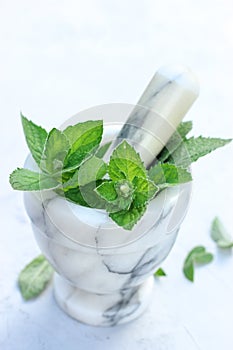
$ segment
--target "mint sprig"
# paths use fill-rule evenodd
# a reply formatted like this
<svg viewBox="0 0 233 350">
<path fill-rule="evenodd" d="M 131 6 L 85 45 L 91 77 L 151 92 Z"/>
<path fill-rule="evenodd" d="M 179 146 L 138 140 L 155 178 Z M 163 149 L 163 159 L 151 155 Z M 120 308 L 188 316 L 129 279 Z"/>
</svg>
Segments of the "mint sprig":
<svg viewBox="0 0 233 350">
<path fill-rule="evenodd" d="M 111 213 L 115 212 L 119 212 L 121 210 L 128 210 L 133 200 L 133 194 L 134 190 L 130 182 L 124 179 L 120 181 L 105 181 L 98 186 L 95 190 L 101 197 L 105 202 L 105 208 L 107 212 Z"/>
<path fill-rule="evenodd" d="M 99 145 L 101 140 L 103 129 L 103 121 L 90 121 L 79 123 L 74 126 L 70 126 L 63 131 L 53 128 L 48 134 L 44 129 L 28 120 L 26 117 L 22 116 L 22 120 L 26 141 L 33 157 L 42 172 L 31 172 L 25 168 L 24 172 L 20 169 L 15 170 L 10 176 L 10 183 L 14 189 L 28 191 L 37 191 L 45 189 L 53 189 L 63 182 L 68 182 L 74 175 L 75 170 L 86 160 L 91 156 Z M 96 167 L 100 164 L 96 162 Z M 104 171 L 101 167 L 100 172 Z"/>
<path fill-rule="evenodd" d="M 111 182 L 111 186 L 115 188 L 116 194 L 115 203 L 119 202 L 120 203 L 118 211 L 110 212 L 110 216 L 118 225 L 123 227 L 124 229 L 131 230 L 140 219 L 145 211 L 149 200 L 153 198 L 158 191 L 158 187 L 149 179 L 147 171 L 139 155 L 132 146 L 131 146 L 124 140 L 113 152 L 109 163 L 108 172 Z M 104 189 L 102 187 L 96 189 L 103 198 L 103 194 L 100 190 Z M 105 198 L 107 201 L 107 191 L 105 191 Z M 105 184 L 105 187 L 110 185 Z M 111 204 L 111 201 L 107 202 Z"/>
<path fill-rule="evenodd" d="M 125 229 L 131 230 L 144 214 L 148 204 L 159 192 L 165 188 L 189 182 L 193 179 L 187 167 L 194 161 L 217 148 L 223 146 L 232 140 L 226 140 L 214 138 L 192 137 L 188 139 L 187 134 L 191 131 L 192 122 L 182 122 L 158 156 L 159 162 L 147 171 L 138 153 L 125 140 L 115 148 L 107 165 L 102 158 L 110 145 L 110 143 L 100 146 L 103 130 L 103 120 L 82 122 L 68 127 L 63 131 L 53 128 L 49 133 L 26 118 L 21 115 L 25 137 L 32 156 L 40 169 L 38 172 L 25 169 L 16 169 L 10 176 L 10 183 L 14 189 L 27 191 L 54 190 L 60 195 L 77 204 L 92 208 L 105 209 L 114 222 Z"/>
</svg>

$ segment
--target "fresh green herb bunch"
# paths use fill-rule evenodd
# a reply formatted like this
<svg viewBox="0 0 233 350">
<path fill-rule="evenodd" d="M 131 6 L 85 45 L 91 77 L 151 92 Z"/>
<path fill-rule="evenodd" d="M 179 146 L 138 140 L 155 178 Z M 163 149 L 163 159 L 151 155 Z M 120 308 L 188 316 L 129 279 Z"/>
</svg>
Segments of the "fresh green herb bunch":
<svg viewBox="0 0 233 350">
<path fill-rule="evenodd" d="M 79 205 L 106 210 L 113 221 L 126 230 L 131 230 L 145 212 L 149 202 L 163 189 L 191 181 L 192 178 L 188 168 L 192 162 L 218 148 L 223 146 L 231 141 L 231 139 L 205 138 L 201 136 L 188 138 L 186 137 L 192 128 L 192 122 L 182 122 L 177 129 L 157 158 L 157 163 L 147 171 L 139 155 L 131 145 L 125 141 L 118 145 L 112 153 L 108 164 L 102 159 L 110 144 L 101 146 L 103 127 L 103 120 L 82 122 L 68 127 L 63 131 L 53 128 L 49 133 L 44 129 L 21 115 L 23 128 L 29 150 L 38 167 L 38 172 L 18 167 L 10 176 L 10 182 L 13 189 L 27 191 L 53 190 L 62 196 Z"/>
</svg>

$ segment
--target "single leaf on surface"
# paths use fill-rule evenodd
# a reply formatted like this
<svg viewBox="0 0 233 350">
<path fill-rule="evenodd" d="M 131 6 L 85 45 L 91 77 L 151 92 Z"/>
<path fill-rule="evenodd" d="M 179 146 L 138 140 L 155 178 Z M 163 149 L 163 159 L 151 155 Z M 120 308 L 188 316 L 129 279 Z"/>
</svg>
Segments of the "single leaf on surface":
<svg viewBox="0 0 233 350">
<path fill-rule="evenodd" d="M 194 280 L 194 261 L 195 255 L 199 254 L 203 254 L 205 252 L 205 248 L 201 246 L 197 246 L 190 251 L 186 258 L 184 262 L 183 268 L 183 272 L 186 278 L 191 281 L 193 282 Z"/>
<path fill-rule="evenodd" d="M 202 264 L 206 264 L 210 263 L 213 259 L 213 255 L 210 253 L 205 252 L 203 253 L 197 254 L 195 257 L 195 263 Z"/>
<path fill-rule="evenodd" d="M 233 246 L 233 238 L 227 231 L 225 227 L 218 217 L 215 217 L 211 225 L 211 237 L 217 244 L 220 248 L 232 248 Z"/>
<path fill-rule="evenodd" d="M 109 215 L 112 219 L 114 221 L 120 226 L 127 230 L 132 230 L 132 229 L 134 226 L 141 218 L 145 212 L 146 210 L 146 206 L 143 206 L 136 208 L 132 204 L 130 208 L 128 210 L 124 210 L 114 213 L 110 213 Z"/>
<path fill-rule="evenodd" d="M 24 299 L 27 300 L 34 298 L 41 294 L 51 279 L 53 274 L 53 269 L 43 255 L 40 255 L 27 265 L 22 271 L 19 276 L 18 282 L 21 293 Z"/>
<path fill-rule="evenodd" d="M 102 119 L 97 121 L 89 121 L 77 124 L 73 126 L 70 126 L 64 130 L 64 133 L 68 139 L 71 146 L 71 148 L 65 160 L 65 168 L 74 168 L 79 166 L 83 161 L 85 159 L 92 155 L 98 147 L 100 143 L 102 138 L 103 128 L 103 123 Z"/>
<path fill-rule="evenodd" d="M 49 175 L 42 173 L 35 172 L 27 169 L 22 168 L 18 168 L 12 172 L 10 176 L 10 183 L 13 189 L 17 190 L 28 191 L 39 191 L 45 189 L 53 189 L 58 187 L 59 183 Z"/>
<path fill-rule="evenodd" d="M 83 163 L 82 164 L 79 169 L 77 169 L 73 175 L 68 181 L 63 184 L 63 189 L 65 190 L 73 188 L 80 186 L 84 186 L 89 183 L 95 181 L 102 179 L 107 172 L 107 165 L 103 160 L 96 157 L 97 156 L 92 156 L 92 157 L 88 159 Z"/>
<path fill-rule="evenodd" d="M 106 153 L 110 146 L 112 142 L 111 141 L 107 143 L 99 147 L 99 148 L 95 154 L 95 156 L 99 158 L 103 158 L 103 157 Z"/>
<path fill-rule="evenodd" d="M 193 261 L 188 261 L 190 262 L 186 262 L 183 268 L 183 272 L 185 276 L 189 281 L 194 282 L 194 265 Z"/>
<path fill-rule="evenodd" d="M 45 147 L 42 158 L 41 165 L 42 170 L 43 170 L 51 174 L 61 172 L 64 166 L 64 161 L 70 147 L 69 142 L 67 138 L 63 132 L 55 128 L 53 128 L 50 132 L 46 141 Z"/>
<path fill-rule="evenodd" d="M 131 146 L 125 141 L 124 141 L 114 150 L 110 159 L 108 171 L 109 175 L 112 180 L 128 179 L 131 183 L 136 176 L 146 178 L 147 176 L 146 170 L 142 161 L 141 160 L 139 155 L 132 146 Z"/>
<path fill-rule="evenodd" d="M 218 148 L 223 146 L 231 142 L 231 139 L 209 138 L 207 138 L 200 136 L 196 138 L 192 137 L 184 141 L 171 155 L 167 160 L 169 163 L 173 163 L 179 166 L 187 167 L 193 162 L 197 161 L 199 158 L 204 156 Z"/>
<path fill-rule="evenodd" d="M 173 186 L 178 184 L 185 183 L 192 181 L 192 177 L 190 172 L 187 170 L 181 167 L 179 167 L 173 164 L 165 163 L 163 164 L 157 164 L 151 168 L 150 167 L 149 174 L 149 178 L 157 185 L 163 188 L 166 187 Z"/>
<path fill-rule="evenodd" d="M 161 268 L 160 268 L 154 273 L 154 277 L 163 277 L 167 276 L 166 272 Z"/>
<path fill-rule="evenodd" d="M 206 248 L 202 246 L 197 246 L 190 251 L 186 258 L 184 262 L 183 268 L 183 272 L 186 278 L 192 282 L 194 281 L 194 267 L 195 263 L 200 264 L 207 264 L 213 261 L 213 256 L 211 253 L 207 252 L 206 253 Z"/>
<path fill-rule="evenodd" d="M 135 189 L 134 196 L 134 206 L 137 207 L 142 206 L 148 203 L 150 199 L 152 199 L 159 190 L 159 188 L 150 180 L 149 179 L 136 176 L 133 181 L 134 189 Z"/>
<path fill-rule="evenodd" d="M 184 122 L 181 122 L 178 127 L 158 156 L 157 158 L 160 162 L 164 162 L 178 147 L 186 138 L 186 136 L 192 129 L 192 121 L 188 121 Z"/>
<path fill-rule="evenodd" d="M 40 164 L 45 145 L 48 134 L 47 134 L 46 130 L 39 126 L 38 126 L 34 123 L 21 114 L 21 119 L 24 132 L 24 133 L 28 147 L 34 159 L 38 165 L 39 166 L 41 165 Z"/>
</svg>

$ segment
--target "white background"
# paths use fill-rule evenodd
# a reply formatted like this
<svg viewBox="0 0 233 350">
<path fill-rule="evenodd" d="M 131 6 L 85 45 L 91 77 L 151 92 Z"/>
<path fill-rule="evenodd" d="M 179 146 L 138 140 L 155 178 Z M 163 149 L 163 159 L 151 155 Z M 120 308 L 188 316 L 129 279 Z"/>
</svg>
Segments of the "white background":
<svg viewBox="0 0 233 350">
<path fill-rule="evenodd" d="M 0 346 L 1 350 L 78 349 L 180 349 L 229 350 L 233 348 L 232 330 L 233 320 L 233 253 L 217 251 L 209 236 L 210 222 L 218 214 L 232 233 L 232 144 L 206 157 L 193 166 L 194 185 L 192 202 L 174 249 L 163 265 L 169 276 L 156 283 L 153 301 L 148 311 L 138 320 L 131 324 L 113 329 L 99 329 L 82 325 L 70 319 L 60 311 L 53 300 L 51 288 L 36 301 L 24 303 L 18 291 L 16 282 L 19 271 L 38 251 L 23 206 L 21 193 L 13 192 L 8 184 L 8 174 L 15 168 L 22 165 L 27 152 L 19 117 L 20 111 L 37 123 L 47 128 L 58 126 L 69 117 L 81 110 L 99 104 L 114 102 L 136 103 L 153 74 L 162 65 L 172 63 L 182 63 L 190 66 L 200 79 L 201 95 L 186 118 L 194 120 L 194 135 L 232 137 L 233 91 L 233 6 L 231 0 L 169 0 L 119 1 L 99 0 L 75 1 L 67 0 L 15 1 L 0 0 L 0 113 L 1 117 L 0 141 L 1 169 L 0 174 L 1 194 L 0 275 Z M 185 280 L 182 274 L 182 263 L 188 251 L 196 244 L 203 244 L 216 255 L 212 265 L 197 269 L 194 284 Z"/>
</svg>

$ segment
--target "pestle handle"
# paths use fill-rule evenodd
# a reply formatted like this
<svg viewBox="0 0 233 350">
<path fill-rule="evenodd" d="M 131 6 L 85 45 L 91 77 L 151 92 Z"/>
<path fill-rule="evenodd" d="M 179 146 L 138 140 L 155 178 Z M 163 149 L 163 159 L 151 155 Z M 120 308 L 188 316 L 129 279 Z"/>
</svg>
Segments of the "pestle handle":
<svg viewBox="0 0 233 350">
<path fill-rule="evenodd" d="M 136 105 L 133 109 L 117 137 L 110 147 L 106 155 L 107 159 L 115 147 L 125 138 L 139 153 L 146 167 L 151 164 L 170 138 L 183 118 L 199 95 L 199 84 L 194 74 L 187 67 L 179 65 L 171 65 L 160 68 L 155 74 Z"/>
</svg>

